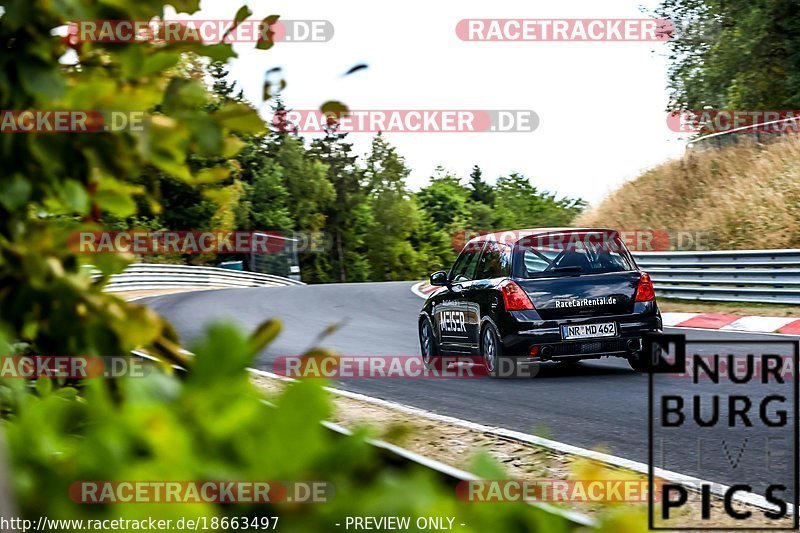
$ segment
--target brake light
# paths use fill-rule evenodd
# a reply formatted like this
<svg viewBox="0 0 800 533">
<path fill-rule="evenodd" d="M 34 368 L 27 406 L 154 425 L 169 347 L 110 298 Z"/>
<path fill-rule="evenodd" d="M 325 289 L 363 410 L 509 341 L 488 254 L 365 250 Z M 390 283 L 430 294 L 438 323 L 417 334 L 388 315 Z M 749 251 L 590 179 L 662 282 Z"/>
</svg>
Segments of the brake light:
<svg viewBox="0 0 800 533">
<path fill-rule="evenodd" d="M 528 296 L 520 286 L 511 280 L 505 280 L 500 286 L 503 297 L 505 307 L 507 311 L 533 310 L 534 307 Z"/>
<path fill-rule="evenodd" d="M 636 292 L 635 301 L 640 302 L 645 302 L 655 300 L 654 286 L 648 273 L 641 273 L 639 284 Z"/>
</svg>

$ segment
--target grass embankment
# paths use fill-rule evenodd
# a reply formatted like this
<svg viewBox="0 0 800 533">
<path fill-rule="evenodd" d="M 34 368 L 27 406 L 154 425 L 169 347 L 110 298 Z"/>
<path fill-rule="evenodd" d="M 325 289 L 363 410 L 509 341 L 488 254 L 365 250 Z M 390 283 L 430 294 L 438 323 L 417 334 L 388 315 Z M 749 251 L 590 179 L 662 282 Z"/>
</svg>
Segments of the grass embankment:
<svg viewBox="0 0 800 533">
<path fill-rule="evenodd" d="M 649 170 L 611 194 L 598 205 L 584 213 L 576 220 L 575 225 L 612 227 L 620 229 L 648 229 L 709 232 L 715 249 L 767 249 L 800 248 L 800 136 L 791 136 L 766 146 L 740 145 L 718 150 L 690 153 L 681 159 L 669 161 Z"/>
</svg>

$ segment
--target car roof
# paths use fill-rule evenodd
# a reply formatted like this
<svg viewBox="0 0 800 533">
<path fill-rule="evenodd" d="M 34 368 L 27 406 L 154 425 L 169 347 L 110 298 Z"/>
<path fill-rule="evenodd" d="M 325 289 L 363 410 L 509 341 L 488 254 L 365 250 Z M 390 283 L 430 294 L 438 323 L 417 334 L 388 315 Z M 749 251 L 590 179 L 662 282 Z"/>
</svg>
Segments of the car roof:
<svg viewBox="0 0 800 533">
<path fill-rule="evenodd" d="M 607 228 L 553 227 L 551 228 L 536 228 L 509 230 L 498 231 L 478 236 L 470 240 L 469 243 L 474 243 L 488 240 L 493 241 L 501 241 L 507 244 L 513 244 L 524 238 L 539 235 L 566 233 L 601 232 L 617 232 L 618 230 Z M 514 235 L 513 238 L 509 239 L 509 234 Z"/>
</svg>

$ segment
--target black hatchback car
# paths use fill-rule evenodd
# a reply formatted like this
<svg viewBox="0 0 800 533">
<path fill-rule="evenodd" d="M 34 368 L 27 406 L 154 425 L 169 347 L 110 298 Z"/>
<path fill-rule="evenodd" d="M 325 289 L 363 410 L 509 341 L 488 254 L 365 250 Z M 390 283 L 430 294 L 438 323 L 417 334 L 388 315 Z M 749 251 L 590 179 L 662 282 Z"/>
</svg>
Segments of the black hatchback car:
<svg viewBox="0 0 800 533">
<path fill-rule="evenodd" d="M 642 355 L 642 333 L 662 331 L 662 322 L 650 277 L 639 269 L 617 232 L 609 229 L 545 228 L 487 234 L 468 241 L 449 272 L 440 271 L 431 275 L 430 284 L 441 287 L 427 298 L 419 317 L 419 334 L 423 361 L 430 367 L 441 356 L 478 356 L 491 377 L 507 375 L 500 368 L 550 361 L 569 363 L 607 356 L 625 357 L 635 371 L 644 371 Z"/>
</svg>

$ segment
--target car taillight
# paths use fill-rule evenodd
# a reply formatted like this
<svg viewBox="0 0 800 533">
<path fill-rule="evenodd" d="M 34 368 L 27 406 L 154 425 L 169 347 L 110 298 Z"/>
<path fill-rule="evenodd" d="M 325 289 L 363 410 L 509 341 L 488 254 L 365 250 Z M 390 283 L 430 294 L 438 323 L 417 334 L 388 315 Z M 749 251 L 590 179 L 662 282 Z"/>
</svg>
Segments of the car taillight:
<svg viewBox="0 0 800 533">
<path fill-rule="evenodd" d="M 506 310 L 509 311 L 534 310 L 534 307 L 528 296 L 520 286 L 511 280 L 505 280 L 500 286 L 503 297 Z"/>
<path fill-rule="evenodd" d="M 641 273 L 639 284 L 636 292 L 635 301 L 640 302 L 644 302 L 651 301 L 655 299 L 654 287 L 650 277 L 647 273 Z"/>
</svg>

